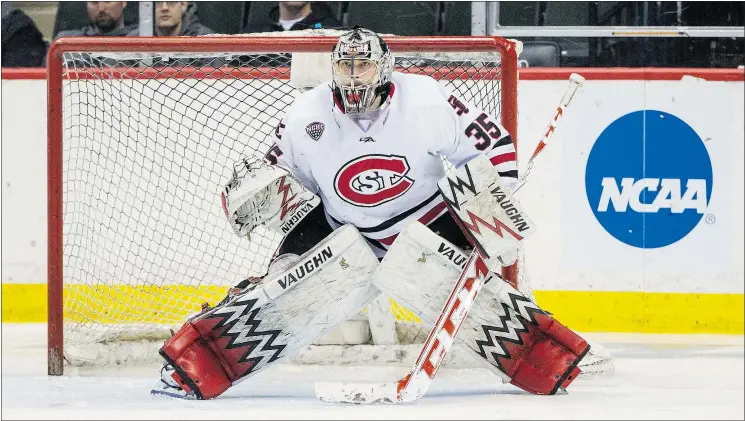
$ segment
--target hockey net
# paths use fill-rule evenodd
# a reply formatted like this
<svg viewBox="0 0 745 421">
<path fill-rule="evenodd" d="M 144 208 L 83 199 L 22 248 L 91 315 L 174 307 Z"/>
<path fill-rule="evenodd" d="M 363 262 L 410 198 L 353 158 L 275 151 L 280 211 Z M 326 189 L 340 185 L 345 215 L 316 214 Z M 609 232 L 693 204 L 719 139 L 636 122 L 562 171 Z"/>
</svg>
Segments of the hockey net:
<svg viewBox="0 0 745 421">
<path fill-rule="evenodd" d="M 156 352 L 164 339 L 204 302 L 217 303 L 231 286 L 250 275 L 263 275 L 281 238 L 259 228 L 249 239 L 236 237 L 224 216 L 218 195 L 230 177 L 233 163 L 248 155 L 262 157 L 272 144 L 272 133 L 289 105 L 300 92 L 330 78 L 329 53 L 338 35 L 327 31 L 311 31 L 284 36 L 257 35 L 162 38 L 61 39 L 52 46 L 49 58 L 49 374 L 61 374 L 64 365 L 128 364 L 160 359 Z M 396 58 L 396 71 L 429 75 L 496 117 L 516 137 L 517 43 L 495 37 L 389 37 L 385 37 Z M 396 335 L 400 344 L 422 343 L 428 333 L 417 318 L 400 303 L 389 300 L 390 314 L 396 321 Z M 505 274 L 516 282 L 519 273 L 513 268 Z"/>
</svg>

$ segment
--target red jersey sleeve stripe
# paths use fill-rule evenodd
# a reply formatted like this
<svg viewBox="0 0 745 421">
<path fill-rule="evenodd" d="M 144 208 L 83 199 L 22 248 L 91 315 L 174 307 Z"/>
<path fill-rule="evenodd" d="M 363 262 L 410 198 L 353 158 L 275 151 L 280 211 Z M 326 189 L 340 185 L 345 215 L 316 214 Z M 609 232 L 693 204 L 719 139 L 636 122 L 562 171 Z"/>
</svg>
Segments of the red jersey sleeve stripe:
<svg viewBox="0 0 745 421">
<path fill-rule="evenodd" d="M 490 162 L 495 166 L 506 162 L 515 161 L 516 159 L 516 154 L 513 152 L 508 152 L 510 153 L 506 153 L 495 156 L 490 158 Z"/>
</svg>

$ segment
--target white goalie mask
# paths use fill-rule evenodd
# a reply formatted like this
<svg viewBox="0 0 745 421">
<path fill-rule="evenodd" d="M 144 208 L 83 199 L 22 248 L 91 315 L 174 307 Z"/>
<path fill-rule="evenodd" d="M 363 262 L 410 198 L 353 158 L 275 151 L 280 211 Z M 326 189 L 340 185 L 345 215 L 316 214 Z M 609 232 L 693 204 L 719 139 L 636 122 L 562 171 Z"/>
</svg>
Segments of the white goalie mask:
<svg viewBox="0 0 745 421">
<path fill-rule="evenodd" d="M 332 52 L 332 75 L 333 83 L 332 87 L 335 100 L 346 114 L 361 114 L 372 110 L 378 98 L 384 101 L 390 92 L 390 82 L 394 64 L 394 60 L 385 42 L 374 32 L 361 28 L 356 28 L 341 35 Z"/>
</svg>

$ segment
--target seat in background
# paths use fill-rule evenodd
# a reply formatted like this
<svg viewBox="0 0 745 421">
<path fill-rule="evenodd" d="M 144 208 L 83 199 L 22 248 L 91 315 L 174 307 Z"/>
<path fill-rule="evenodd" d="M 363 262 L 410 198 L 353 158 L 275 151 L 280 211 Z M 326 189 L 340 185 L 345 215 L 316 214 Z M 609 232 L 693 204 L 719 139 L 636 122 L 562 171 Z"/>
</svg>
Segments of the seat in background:
<svg viewBox="0 0 745 421">
<path fill-rule="evenodd" d="M 348 3 L 347 14 L 347 22 L 348 26 L 358 25 L 379 33 L 415 36 L 437 35 L 439 16 L 439 2 L 417 2 L 395 1 L 386 2 L 366 1 L 353 1 Z"/>
<path fill-rule="evenodd" d="M 556 42 L 550 41 L 523 41 L 523 50 L 519 57 L 520 62 L 524 61 L 527 62 L 527 66 L 520 66 L 523 67 L 560 67 L 562 62 L 561 57 L 561 48 Z"/>
<path fill-rule="evenodd" d="M 451 1 L 447 2 L 444 2 L 444 9 L 442 15 L 442 29 L 441 34 L 448 36 L 470 36 L 472 31 L 471 24 L 471 2 L 462 2 Z"/>
<path fill-rule="evenodd" d="M 246 2 L 242 1 L 195 1 L 197 8 L 196 14 L 199 18 L 202 24 L 213 30 L 218 34 L 238 34 L 242 32 L 244 16 L 246 7 Z"/>
<path fill-rule="evenodd" d="M 583 1 L 569 1 L 565 2 L 546 2 L 543 24 L 545 26 L 585 26 L 589 24 L 589 2 Z M 557 42 L 566 53 L 563 59 L 567 66 L 584 66 L 589 64 L 590 56 L 590 39 L 586 38 L 570 37 L 564 38 L 554 38 L 550 40 Z M 540 28 L 537 28 L 538 32 L 540 32 Z"/>
</svg>

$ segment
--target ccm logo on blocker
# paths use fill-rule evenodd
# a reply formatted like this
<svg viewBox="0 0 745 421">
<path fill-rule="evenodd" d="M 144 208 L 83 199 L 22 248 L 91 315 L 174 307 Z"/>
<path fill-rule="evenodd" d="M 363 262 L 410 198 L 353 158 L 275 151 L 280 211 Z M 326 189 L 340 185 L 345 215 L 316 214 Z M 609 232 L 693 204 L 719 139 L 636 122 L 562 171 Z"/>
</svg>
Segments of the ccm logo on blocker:
<svg viewBox="0 0 745 421">
<path fill-rule="evenodd" d="M 585 175 L 585 184 L 588 201 L 596 218 L 608 233 L 623 243 L 640 248 L 655 248 L 664 247 L 679 241 L 694 229 L 706 212 L 712 193 L 712 165 L 707 149 L 698 134 L 685 122 L 672 114 L 655 110 L 645 110 L 630 113 L 617 119 L 604 130 L 596 141 L 589 155 Z"/>
</svg>

